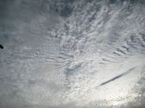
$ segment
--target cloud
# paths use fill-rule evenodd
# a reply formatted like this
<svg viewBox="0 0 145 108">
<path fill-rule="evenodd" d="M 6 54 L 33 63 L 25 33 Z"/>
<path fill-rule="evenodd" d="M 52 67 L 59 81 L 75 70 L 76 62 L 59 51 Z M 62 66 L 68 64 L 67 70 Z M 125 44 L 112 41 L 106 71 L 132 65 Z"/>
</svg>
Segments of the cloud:
<svg viewBox="0 0 145 108">
<path fill-rule="evenodd" d="M 2 0 L 0 3 L 0 8 L 5 11 L 0 11 L 0 44 L 4 45 L 5 48 L 0 50 L 0 102 L 1 108 L 7 108 L 11 107 L 18 108 L 64 108 L 91 108 L 89 107 L 105 108 L 114 106 L 114 107 L 118 108 L 122 105 L 127 108 L 137 106 L 139 107 L 144 106 L 144 78 L 145 44 L 144 37 L 145 31 L 144 20 L 145 18 L 144 13 L 145 11 L 144 4 L 139 2 L 135 3 L 127 1 L 121 0 L 116 1 L 112 0 L 104 1 L 106 0 L 86 0 L 82 1 L 64 0 L 58 1 L 54 0 L 38 0 L 34 1 L 26 0 L 12 0 L 14 1 L 6 0 L 7 1 Z M 98 84 L 102 84 L 97 89 L 96 88 Z M 129 74 L 128 71 L 132 71 Z M 138 103 L 142 103 L 139 106 Z"/>
</svg>

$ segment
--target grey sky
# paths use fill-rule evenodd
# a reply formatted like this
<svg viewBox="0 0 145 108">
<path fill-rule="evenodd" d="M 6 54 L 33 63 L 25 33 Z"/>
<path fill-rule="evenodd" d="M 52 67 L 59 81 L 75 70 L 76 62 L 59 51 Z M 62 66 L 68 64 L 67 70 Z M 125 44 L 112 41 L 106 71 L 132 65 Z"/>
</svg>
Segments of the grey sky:
<svg viewBox="0 0 145 108">
<path fill-rule="evenodd" d="M 0 3 L 0 108 L 34 108 L 81 108 L 106 108 L 141 108 L 145 107 L 145 61 L 145 0 L 88 0 L 12 0 L 1 0 Z M 103 85 L 96 89 L 100 84 Z M 131 69 L 131 72 L 127 72 Z"/>
</svg>

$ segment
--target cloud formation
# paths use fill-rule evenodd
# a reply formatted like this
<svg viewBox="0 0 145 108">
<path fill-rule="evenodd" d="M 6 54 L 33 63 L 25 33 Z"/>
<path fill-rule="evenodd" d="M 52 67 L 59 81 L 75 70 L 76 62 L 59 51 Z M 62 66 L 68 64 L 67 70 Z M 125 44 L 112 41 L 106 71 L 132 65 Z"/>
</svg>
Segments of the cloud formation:
<svg viewBox="0 0 145 108">
<path fill-rule="evenodd" d="M 132 0 L 84 0 L 80 1 L 76 0 L 37 0 L 33 1 L 27 0 L 1 0 L 0 3 L 0 80 L 0 108 L 6 108 L 10 107 L 19 108 L 38 108 L 95 108 L 93 107 L 102 108 L 111 108 L 109 107 L 119 108 L 123 107 L 130 108 L 140 108 L 144 107 L 145 94 L 145 71 L 145 58 L 145 31 L 144 33 L 145 25 L 144 21 L 145 19 L 145 4 L 144 0 L 140 0 L 136 1 Z"/>
</svg>

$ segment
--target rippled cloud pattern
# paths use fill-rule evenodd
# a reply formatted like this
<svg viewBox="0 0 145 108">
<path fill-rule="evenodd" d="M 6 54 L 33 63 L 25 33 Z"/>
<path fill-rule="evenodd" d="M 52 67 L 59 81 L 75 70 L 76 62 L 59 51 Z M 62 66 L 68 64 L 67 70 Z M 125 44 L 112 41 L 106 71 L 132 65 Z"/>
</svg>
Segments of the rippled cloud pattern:
<svg viewBox="0 0 145 108">
<path fill-rule="evenodd" d="M 0 108 L 144 108 L 145 106 L 145 0 L 1 0 L 0 3 Z"/>
</svg>

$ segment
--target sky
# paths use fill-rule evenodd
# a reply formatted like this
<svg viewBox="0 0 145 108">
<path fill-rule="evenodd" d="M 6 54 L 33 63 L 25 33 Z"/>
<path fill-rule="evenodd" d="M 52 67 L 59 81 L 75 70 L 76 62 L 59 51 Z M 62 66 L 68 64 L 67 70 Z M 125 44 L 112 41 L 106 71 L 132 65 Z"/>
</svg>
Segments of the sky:
<svg viewBox="0 0 145 108">
<path fill-rule="evenodd" d="M 78 108 L 145 108 L 145 36 L 145 0 L 65 0 L 0 0 L 0 108 Z"/>
</svg>

